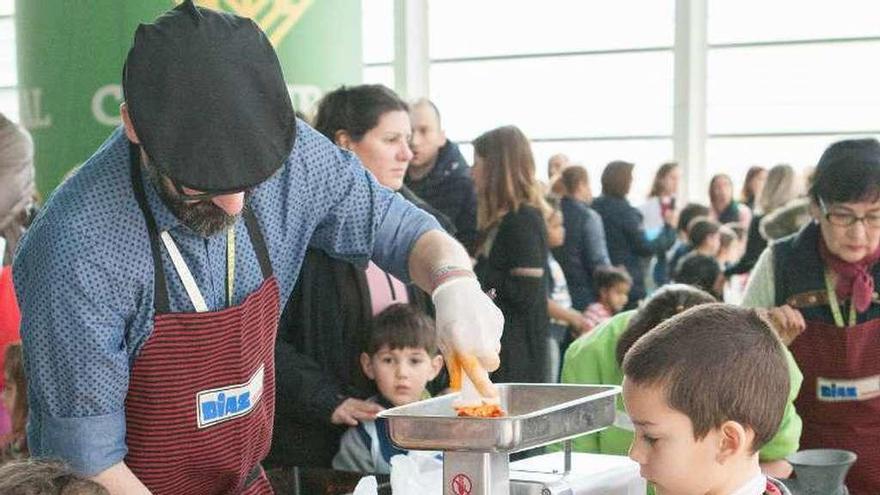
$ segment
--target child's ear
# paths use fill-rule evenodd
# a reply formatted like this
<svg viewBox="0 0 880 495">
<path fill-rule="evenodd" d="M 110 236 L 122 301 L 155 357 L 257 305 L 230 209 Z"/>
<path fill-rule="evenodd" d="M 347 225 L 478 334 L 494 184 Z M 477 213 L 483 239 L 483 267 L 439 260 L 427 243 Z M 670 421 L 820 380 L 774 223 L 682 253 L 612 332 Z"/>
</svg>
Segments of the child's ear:
<svg viewBox="0 0 880 495">
<path fill-rule="evenodd" d="M 729 460 L 747 455 L 750 451 L 754 435 L 752 429 L 747 429 L 741 424 L 735 421 L 727 420 L 720 426 L 719 431 L 720 441 L 717 456 L 718 464 L 723 464 Z"/>
<path fill-rule="evenodd" d="M 368 353 L 362 352 L 360 356 L 360 361 L 364 374 L 371 380 L 375 380 L 375 375 L 372 364 L 371 357 Z"/>
<path fill-rule="evenodd" d="M 442 369 L 444 364 L 444 360 L 442 355 L 438 354 L 431 359 L 432 372 L 430 377 L 430 381 L 436 378 L 439 374 Z"/>
</svg>

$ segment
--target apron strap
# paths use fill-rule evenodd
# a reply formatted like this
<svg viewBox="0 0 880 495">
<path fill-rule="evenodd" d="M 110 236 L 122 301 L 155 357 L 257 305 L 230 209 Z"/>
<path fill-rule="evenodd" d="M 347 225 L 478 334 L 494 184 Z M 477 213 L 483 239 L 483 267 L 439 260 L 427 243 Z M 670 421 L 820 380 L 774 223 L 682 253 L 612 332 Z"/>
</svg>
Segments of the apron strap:
<svg viewBox="0 0 880 495">
<path fill-rule="evenodd" d="M 170 313 L 170 307 L 166 280 L 163 272 L 161 254 L 159 248 L 159 238 L 158 229 L 152 213 L 149 209 L 142 181 L 140 167 L 141 162 L 139 149 L 135 144 L 130 142 L 129 146 L 131 179 L 135 197 L 145 220 L 149 237 L 154 269 L 154 307 L 157 314 Z"/>
<path fill-rule="evenodd" d="M 141 175 L 141 159 L 139 149 L 135 144 L 129 142 L 130 166 L 131 178 L 136 200 L 143 214 L 146 223 L 149 236 L 154 268 L 154 305 L 156 314 L 163 314 L 170 313 L 170 306 L 166 279 L 164 273 L 160 249 L 160 240 L 165 246 L 198 313 L 208 310 L 199 310 L 200 306 L 207 308 L 205 301 L 172 238 L 165 231 L 160 235 L 156 222 L 148 203 Z M 243 210 L 242 215 L 264 279 L 270 278 L 273 274 L 267 247 L 256 217 L 251 209 L 246 206 Z M 193 292 L 185 279 L 185 273 L 191 281 Z M 234 247 L 226 254 L 234 256 Z M 175 261 L 175 257 L 179 258 L 180 265 Z M 173 248 L 168 247 L 173 244 Z"/>
<path fill-rule="evenodd" d="M 183 258 L 176 244 L 167 230 L 160 233 L 160 237 L 165 246 L 168 253 L 186 291 L 197 313 L 198 312 L 208 312 L 208 307 L 202 294 L 196 283 L 194 278 L 191 272 Z"/>
<path fill-rule="evenodd" d="M 248 234 L 258 260 L 264 280 L 273 276 L 273 272 L 267 248 L 258 220 L 250 207 L 245 207 L 242 213 L 247 228 Z"/>
</svg>

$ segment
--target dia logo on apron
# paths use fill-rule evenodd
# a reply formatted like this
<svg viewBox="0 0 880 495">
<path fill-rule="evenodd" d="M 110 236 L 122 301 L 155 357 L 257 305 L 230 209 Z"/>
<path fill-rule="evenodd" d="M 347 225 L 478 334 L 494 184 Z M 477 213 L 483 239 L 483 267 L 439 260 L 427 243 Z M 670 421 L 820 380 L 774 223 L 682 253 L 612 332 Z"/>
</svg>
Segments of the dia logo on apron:
<svg viewBox="0 0 880 495">
<path fill-rule="evenodd" d="M 794 405 L 804 421 L 801 448 L 836 448 L 854 451 L 859 458 L 848 474 L 846 484 L 853 495 L 875 495 L 880 493 L 880 319 L 855 325 L 855 315 L 851 310 L 849 326 L 845 326 L 836 295 L 826 276 L 827 293 L 836 325 L 808 320 L 806 330 L 791 343 L 790 348 L 804 376 L 804 383 Z"/>
</svg>

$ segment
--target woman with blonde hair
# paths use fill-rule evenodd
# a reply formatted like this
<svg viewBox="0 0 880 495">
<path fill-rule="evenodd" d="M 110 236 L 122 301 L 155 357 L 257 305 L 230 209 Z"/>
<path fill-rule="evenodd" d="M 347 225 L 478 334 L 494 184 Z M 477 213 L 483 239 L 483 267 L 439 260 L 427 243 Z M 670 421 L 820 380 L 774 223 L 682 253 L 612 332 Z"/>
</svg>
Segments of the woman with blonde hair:
<svg viewBox="0 0 880 495">
<path fill-rule="evenodd" d="M 767 216 L 797 197 L 802 193 L 799 179 L 793 168 L 786 164 L 779 164 L 769 170 L 765 184 L 758 197 L 756 211 L 749 225 L 745 252 L 736 264 L 725 270 L 725 277 L 751 272 L 760 255 L 767 246 L 767 240 L 760 234 L 760 226 L 763 219 Z"/>
<path fill-rule="evenodd" d="M 547 207 L 540 193 L 539 185 L 535 177 L 535 164 L 529 141 L 519 129 L 513 126 L 505 126 L 486 132 L 474 141 L 474 164 L 472 172 L 478 199 L 478 227 L 480 233 L 475 270 L 484 289 L 496 291 L 496 304 L 504 313 L 505 323 L 500 352 L 501 366 L 493 375 L 493 380 L 507 382 L 541 382 L 545 380 L 548 356 L 547 274 L 544 268 L 548 253 L 547 236 L 543 213 Z"/>
</svg>

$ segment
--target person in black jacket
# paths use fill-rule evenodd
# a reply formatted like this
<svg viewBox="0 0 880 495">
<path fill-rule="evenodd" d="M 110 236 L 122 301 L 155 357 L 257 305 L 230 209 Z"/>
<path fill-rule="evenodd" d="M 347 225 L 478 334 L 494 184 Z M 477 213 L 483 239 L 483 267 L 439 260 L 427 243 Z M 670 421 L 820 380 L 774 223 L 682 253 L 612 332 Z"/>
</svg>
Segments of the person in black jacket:
<svg viewBox="0 0 880 495">
<path fill-rule="evenodd" d="M 413 154 L 406 177 L 405 183 L 415 194 L 447 216 L 454 224 L 457 232 L 454 236 L 473 254 L 477 236 L 477 207 L 476 194 L 468 165 L 456 144 L 446 138 L 445 132 L 442 130 L 439 111 L 431 101 L 423 99 L 413 103 L 410 113 L 413 127 L 413 133 L 411 143 Z"/>
<path fill-rule="evenodd" d="M 566 235 L 564 244 L 553 253 L 560 264 L 565 275 L 574 308 L 582 311 L 597 298 L 593 285 L 593 273 L 598 267 L 611 266 L 606 243 L 604 229 L 601 218 L 588 204 L 591 198 L 588 174 L 582 166 L 570 166 L 563 171 L 559 179 L 565 191 L 560 203 Z"/>
<path fill-rule="evenodd" d="M 407 286 L 371 263 L 364 269 L 347 262 L 335 259 L 320 250 L 309 249 L 296 285 L 283 311 L 276 341 L 276 401 L 275 420 L 271 452 L 263 464 L 267 467 L 308 466 L 329 468 L 345 428 L 373 418 L 382 408 L 378 404 L 364 400 L 376 392 L 363 374 L 359 361 L 374 315 L 392 303 L 410 303 L 430 312 L 429 297 L 414 286 Z M 403 178 L 412 153 L 408 145 L 411 129 L 407 105 L 392 90 L 380 85 L 363 85 L 338 89 L 326 95 L 319 105 L 314 127 L 337 144 L 354 152 L 382 185 L 398 191 L 406 198 L 435 216 L 444 228 L 455 229 L 451 222 L 403 187 Z M 435 392 L 445 385 L 441 378 L 431 390 Z"/>
<path fill-rule="evenodd" d="M 625 267 L 633 280 L 633 284 L 627 309 L 634 309 L 646 295 L 644 276 L 640 257 L 649 257 L 669 249 L 675 240 L 675 231 L 672 227 L 674 212 L 668 210 L 664 216 L 664 226 L 658 236 L 651 240 L 646 237 L 641 213 L 629 203 L 626 197 L 632 185 L 634 164 L 622 161 L 613 161 L 607 165 L 602 174 L 602 195 L 593 202 L 592 206 L 603 219 L 609 256 L 613 265 Z"/>
<path fill-rule="evenodd" d="M 548 275 L 544 268 L 548 256 L 547 235 L 544 219 L 545 204 L 535 177 L 534 159 L 528 140 L 517 127 L 499 127 L 482 135 L 473 142 L 475 158 L 473 173 L 478 196 L 478 215 L 481 239 L 475 270 L 484 290 L 496 290 L 496 304 L 501 309 L 505 319 L 500 352 L 501 366 L 492 376 L 493 381 L 506 382 L 544 382 L 548 366 Z"/>
</svg>

